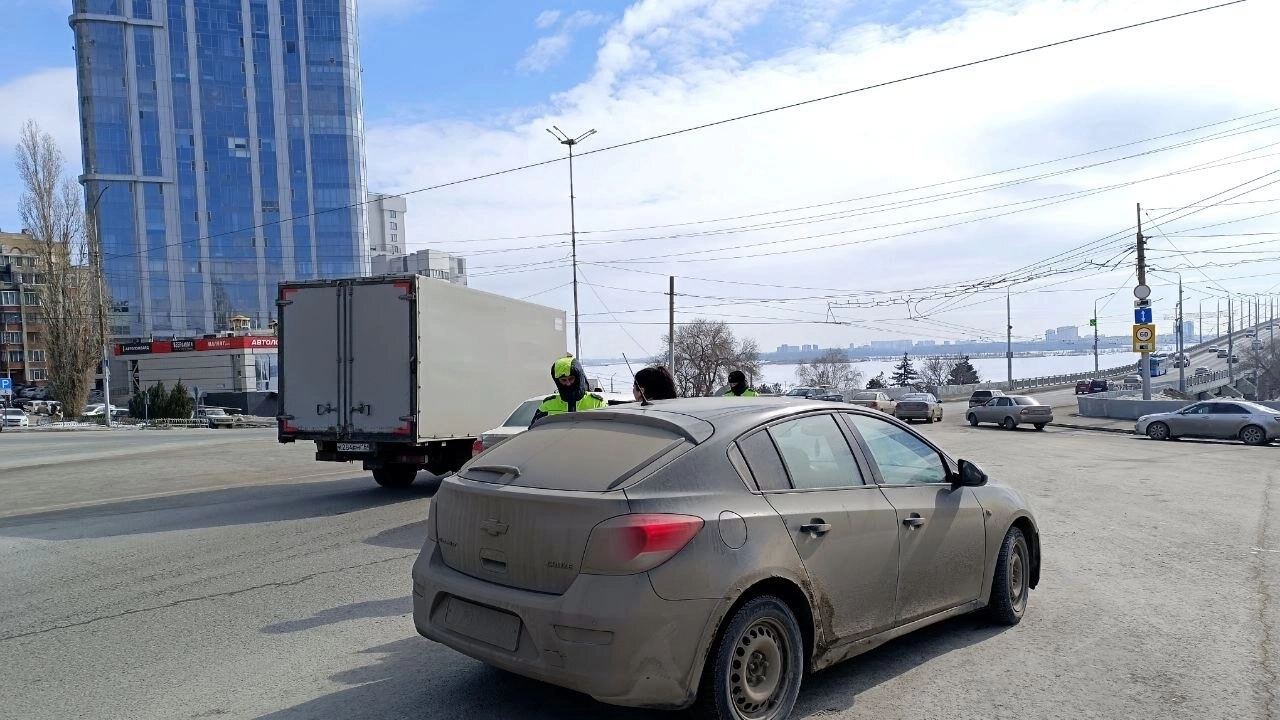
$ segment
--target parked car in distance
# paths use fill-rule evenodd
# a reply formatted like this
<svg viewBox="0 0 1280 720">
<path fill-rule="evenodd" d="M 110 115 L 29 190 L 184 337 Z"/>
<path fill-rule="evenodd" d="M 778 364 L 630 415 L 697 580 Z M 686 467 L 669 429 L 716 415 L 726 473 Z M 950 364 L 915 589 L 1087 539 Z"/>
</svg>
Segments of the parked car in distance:
<svg viewBox="0 0 1280 720">
<path fill-rule="evenodd" d="M 902 396 L 897 400 L 893 414 L 899 419 L 909 423 L 922 419 L 925 423 L 941 422 L 943 418 L 943 406 L 932 393 L 912 393 Z"/>
<path fill-rule="evenodd" d="M 86 406 L 81 414 L 84 417 L 100 417 L 104 415 L 106 405 L 100 403 L 94 403 Z M 112 405 L 110 409 L 112 418 L 118 418 L 127 415 L 128 409 Z"/>
<path fill-rule="evenodd" d="M 228 413 L 226 408 L 218 407 L 201 407 L 196 409 L 194 418 L 207 420 L 209 427 L 213 429 L 224 428 L 234 428 L 240 426 L 243 421 L 241 416 L 237 414 Z"/>
<path fill-rule="evenodd" d="M 895 414 L 897 403 L 886 393 L 879 391 L 861 391 L 854 394 L 853 398 L 850 400 L 850 404 L 860 406 L 890 414 Z"/>
<path fill-rule="evenodd" d="M 1081 380 L 1076 383 L 1075 394 L 1078 395 L 1090 393 L 1090 389 L 1092 385 L 1092 380 Z"/>
<path fill-rule="evenodd" d="M 19 408 L 5 408 L 2 412 L 3 425 L 6 427 L 26 427 L 30 426 L 30 421 L 26 412 Z"/>
<path fill-rule="evenodd" d="M 548 396 L 544 394 L 529 398 L 516 407 L 502 424 L 481 434 L 473 443 L 473 456 L 513 436 L 528 430 L 538 408 Z M 597 393 L 604 396 L 609 406 L 631 403 L 635 403 L 634 396 L 618 393 Z"/>
<path fill-rule="evenodd" d="M 1195 403 L 1174 412 L 1147 415 L 1138 419 L 1135 425 L 1135 432 L 1155 440 L 1167 440 L 1182 437 L 1224 439 L 1238 439 L 1250 445 L 1264 445 L 1280 437 L 1280 411 L 1251 402 L 1239 400 L 1214 400 Z"/>
<path fill-rule="evenodd" d="M 1141 374 L 1130 374 L 1125 376 L 1122 381 L 1122 386 L 1126 388 L 1136 388 L 1142 386 L 1142 379 Z"/>
<path fill-rule="evenodd" d="M 1040 572 L 1040 543 L 1034 515 L 1017 491 L 996 483 L 971 462 L 955 459 L 897 420 L 867 409 L 821 402 L 713 397 L 684 399 L 555 415 L 487 451 L 444 479 L 431 502 L 424 543 L 411 571 L 414 624 L 420 635 L 503 670 L 581 692 L 613 705 L 675 709 L 699 703 L 704 718 L 785 720 L 791 713 L 807 671 L 847 659 L 919 627 L 984 607 L 997 623 L 1014 624 L 1024 617 Z"/>
<path fill-rule="evenodd" d="M 969 399 L 968 404 L 970 408 L 985 404 L 994 397 L 1000 397 L 1005 395 L 1003 391 L 996 389 L 980 389 L 974 391 Z"/>
<path fill-rule="evenodd" d="M 843 402 L 844 398 L 842 394 L 830 388 L 824 387 L 796 387 L 785 393 L 784 397 Z"/>
<path fill-rule="evenodd" d="M 983 423 L 995 423 L 1008 430 L 1013 430 L 1022 424 L 1032 424 L 1036 430 L 1043 430 L 1046 425 L 1053 421 L 1052 408 L 1029 396 L 1017 395 L 994 398 L 984 405 L 969 408 L 966 419 L 973 427 Z"/>
</svg>

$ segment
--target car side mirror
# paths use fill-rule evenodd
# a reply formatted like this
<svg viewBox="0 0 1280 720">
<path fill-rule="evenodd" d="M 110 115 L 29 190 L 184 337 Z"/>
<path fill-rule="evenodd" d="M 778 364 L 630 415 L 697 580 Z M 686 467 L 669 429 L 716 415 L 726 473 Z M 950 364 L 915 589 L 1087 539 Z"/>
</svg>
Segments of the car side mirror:
<svg viewBox="0 0 1280 720">
<path fill-rule="evenodd" d="M 959 472 L 953 481 L 953 486 L 958 487 L 976 487 L 985 485 L 988 480 L 987 474 L 975 464 L 969 461 L 961 459 L 958 464 L 959 468 Z"/>
</svg>

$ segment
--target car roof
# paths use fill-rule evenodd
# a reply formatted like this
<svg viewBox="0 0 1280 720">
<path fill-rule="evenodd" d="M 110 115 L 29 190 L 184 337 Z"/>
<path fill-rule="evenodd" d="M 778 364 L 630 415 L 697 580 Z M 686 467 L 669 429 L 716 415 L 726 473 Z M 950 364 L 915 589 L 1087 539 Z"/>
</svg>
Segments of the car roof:
<svg viewBox="0 0 1280 720">
<path fill-rule="evenodd" d="M 602 392 L 594 392 L 594 394 L 600 395 L 607 401 L 612 401 L 635 402 L 633 394 Z M 541 402 L 551 395 L 555 395 L 554 391 L 550 393 L 534 396 L 520 402 L 520 406 L 527 402 L 536 401 Z"/>
<path fill-rule="evenodd" d="M 780 397 L 726 397 L 722 396 L 655 401 L 643 406 L 636 403 L 592 410 L 586 413 L 564 413 L 547 417 L 539 422 L 538 426 L 568 422 L 611 420 L 660 427 L 684 436 L 693 442 L 700 443 L 719 433 L 735 436 L 759 425 L 806 411 L 839 409 L 840 411 L 879 417 L 884 415 L 853 405 L 835 405 L 830 402 Z"/>
</svg>

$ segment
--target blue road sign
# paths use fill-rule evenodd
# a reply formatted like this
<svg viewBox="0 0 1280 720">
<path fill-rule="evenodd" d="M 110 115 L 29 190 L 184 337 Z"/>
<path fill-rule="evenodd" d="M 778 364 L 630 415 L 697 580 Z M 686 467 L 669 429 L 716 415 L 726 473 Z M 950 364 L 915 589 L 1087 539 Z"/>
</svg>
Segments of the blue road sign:
<svg viewBox="0 0 1280 720">
<path fill-rule="evenodd" d="M 12 393 L 12 382 L 11 378 L 6 377 L 4 378 L 0 378 L 0 393 Z"/>
<path fill-rule="evenodd" d="M 1145 308 L 1136 308 L 1134 312 L 1135 320 L 1135 324 L 1149 324 L 1152 322 L 1153 314 L 1152 310 L 1149 306 Z"/>
</svg>

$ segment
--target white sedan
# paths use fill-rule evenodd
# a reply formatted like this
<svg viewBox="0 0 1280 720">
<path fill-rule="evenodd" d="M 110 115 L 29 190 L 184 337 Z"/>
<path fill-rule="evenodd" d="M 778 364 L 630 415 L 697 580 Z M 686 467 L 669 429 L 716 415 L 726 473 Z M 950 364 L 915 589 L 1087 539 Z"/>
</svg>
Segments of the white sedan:
<svg viewBox="0 0 1280 720">
<path fill-rule="evenodd" d="M 6 427 L 30 427 L 30 421 L 26 412 L 18 408 L 7 408 L 3 410 L 3 425 Z"/>
</svg>

